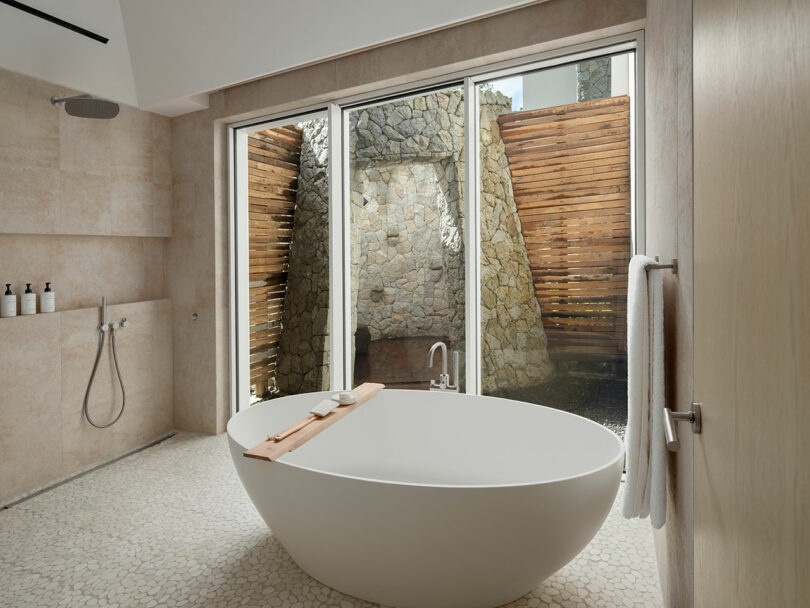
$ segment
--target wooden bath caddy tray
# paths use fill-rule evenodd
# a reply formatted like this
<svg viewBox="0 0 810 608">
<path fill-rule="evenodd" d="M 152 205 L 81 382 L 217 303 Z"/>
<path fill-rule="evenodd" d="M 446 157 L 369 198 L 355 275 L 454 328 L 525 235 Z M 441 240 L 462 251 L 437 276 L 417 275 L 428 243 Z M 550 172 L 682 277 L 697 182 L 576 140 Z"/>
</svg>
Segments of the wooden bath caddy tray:
<svg viewBox="0 0 810 608">
<path fill-rule="evenodd" d="M 335 408 L 330 413 L 322 417 L 311 415 L 278 434 L 282 439 L 278 440 L 271 438 L 244 452 L 245 457 L 269 461 L 274 461 L 303 444 L 375 396 L 378 392 L 384 388 L 384 384 L 370 383 L 364 383 L 353 390 L 359 399 L 351 405 L 339 406 L 336 401 Z"/>
</svg>

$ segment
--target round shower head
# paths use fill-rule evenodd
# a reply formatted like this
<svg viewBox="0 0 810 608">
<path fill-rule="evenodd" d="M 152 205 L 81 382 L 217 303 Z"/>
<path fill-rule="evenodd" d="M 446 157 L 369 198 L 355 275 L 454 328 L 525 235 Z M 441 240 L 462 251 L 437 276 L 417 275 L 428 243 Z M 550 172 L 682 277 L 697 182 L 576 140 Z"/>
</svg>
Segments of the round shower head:
<svg viewBox="0 0 810 608">
<path fill-rule="evenodd" d="M 84 118 L 109 119 L 116 117 L 119 112 L 119 105 L 113 102 L 101 99 L 94 98 L 88 94 L 66 98 L 51 97 L 51 101 L 53 105 L 57 106 L 64 103 L 66 112 L 72 116 Z"/>
</svg>

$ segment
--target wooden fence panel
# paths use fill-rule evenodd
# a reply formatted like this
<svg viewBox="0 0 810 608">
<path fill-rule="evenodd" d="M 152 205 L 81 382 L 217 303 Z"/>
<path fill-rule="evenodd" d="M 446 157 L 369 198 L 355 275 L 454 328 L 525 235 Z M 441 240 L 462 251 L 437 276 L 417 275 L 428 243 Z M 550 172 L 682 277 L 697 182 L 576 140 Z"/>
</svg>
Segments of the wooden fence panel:
<svg viewBox="0 0 810 608">
<path fill-rule="evenodd" d="M 499 122 L 512 176 L 515 199 L 551 353 L 620 356 L 626 352 L 627 268 L 631 255 L 630 162 L 630 100 L 627 95 L 502 115 Z"/>
<path fill-rule="evenodd" d="M 287 285 L 287 272 L 300 165 L 301 129 L 295 126 L 286 126 L 253 133 L 248 136 L 249 259 L 250 351 L 250 383 L 255 386 L 256 396 L 263 396 L 274 383 L 281 326 L 282 307 Z"/>
</svg>

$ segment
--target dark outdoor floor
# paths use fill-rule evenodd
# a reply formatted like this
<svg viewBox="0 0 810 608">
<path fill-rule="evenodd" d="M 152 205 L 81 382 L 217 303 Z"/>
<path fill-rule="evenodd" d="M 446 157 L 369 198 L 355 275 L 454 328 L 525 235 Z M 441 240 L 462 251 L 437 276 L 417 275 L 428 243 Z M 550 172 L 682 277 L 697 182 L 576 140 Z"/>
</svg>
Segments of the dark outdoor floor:
<svg viewBox="0 0 810 608">
<path fill-rule="evenodd" d="M 529 387 L 497 391 L 492 396 L 518 400 L 558 408 L 591 419 L 606 426 L 623 438 L 627 419 L 627 393 L 626 372 L 622 369 L 616 370 L 607 365 L 593 364 L 585 366 L 581 365 L 569 373 L 564 365 L 557 365 L 557 374 L 548 382 Z M 431 345 L 437 341 L 447 339 L 440 337 L 419 337 L 376 340 L 369 343 L 368 353 L 356 355 L 355 372 L 355 385 L 366 381 L 385 383 L 389 388 L 427 390 L 431 378 L 437 379 L 440 368 L 440 359 L 437 352 L 434 370 L 427 367 L 427 355 Z M 618 371 L 613 376 L 609 371 Z M 583 369 L 592 373 L 582 373 Z"/>
<path fill-rule="evenodd" d="M 625 379 L 584 377 L 573 374 L 558 373 L 548 382 L 530 387 L 499 391 L 490 395 L 494 396 L 539 404 L 563 410 L 588 418 L 606 426 L 623 438 L 627 419 L 627 383 Z"/>
<path fill-rule="evenodd" d="M 438 379 L 441 367 L 440 352 L 434 357 L 435 369 L 427 368 L 427 357 L 431 346 L 438 341 L 448 342 L 445 337 L 428 337 L 382 339 L 369 342 L 367 353 L 358 353 L 355 358 L 355 385 L 365 382 L 377 382 L 385 384 L 388 388 L 422 390 L 428 390 L 430 379 Z"/>
</svg>

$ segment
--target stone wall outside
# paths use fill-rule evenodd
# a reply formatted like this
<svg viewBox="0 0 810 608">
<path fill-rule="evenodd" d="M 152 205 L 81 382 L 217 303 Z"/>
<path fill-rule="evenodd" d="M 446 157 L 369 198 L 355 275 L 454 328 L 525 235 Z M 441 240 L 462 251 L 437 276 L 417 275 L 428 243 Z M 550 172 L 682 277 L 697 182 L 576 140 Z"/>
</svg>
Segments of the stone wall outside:
<svg viewBox="0 0 810 608">
<path fill-rule="evenodd" d="M 330 384 L 329 369 L 329 292 L 328 151 L 328 132 L 326 119 L 316 119 L 303 124 L 300 171 L 293 225 L 286 294 L 282 314 L 282 329 L 278 352 L 277 387 L 282 394 L 327 390 Z"/>
<path fill-rule="evenodd" d="M 480 120 L 481 186 L 481 230 L 482 252 L 481 260 L 482 390 L 486 394 L 502 389 L 531 386 L 547 380 L 553 375 L 553 369 L 547 350 L 547 339 L 542 323 L 540 306 L 536 298 L 530 265 L 512 188 L 512 181 L 504 145 L 497 121 L 499 115 L 511 112 L 511 100 L 496 92 L 486 92 L 482 97 Z"/>
<path fill-rule="evenodd" d="M 577 98 L 579 102 L 606 98 L 611 96 L 611 57 L 601 57 L 586 61 L 577 64 Z"/>
<path fill-rule="evenodd" d="M 448 337 L 454 348 L 464 348 L 464 255 L 462 229 L 464 220 L 458 164 L 463 151 L 464 110 L 460 91 L 451 91 L 406 99 L 357 111 L 350 115 L 351 200 L 352 208 L 352 277 L 356 299 L 356 326 L 368 326 L 372 339 L 424 336 Z"/>
<path fill-rule="evenodd" d="M 452 347 L 463 351 L 465 339 L 464 262 L 464 103 L 460 89 L 409 98 L 352 112 L 349 116 L 350 162 L 352 331 L 367 326 L 372 339 L 425 336 L 448 337 Z M 482 383 L 484 392 L 527 386 L 547 380 L 552 375 L 541 318 L 511 185 L 507 160 L 496 117 L 510 110 L 512 100 L 494 91 L 481 91 L 482 194 L 481 199 L 482 268 Z M 328 183 L 326 179 L 325 121 L 314 121 L 304 128 L 301 175 L 294 223 L 287 294 L 284 306 L 278 385 L 283 394 L 327 389 L 328 385 Z"/>
</svg>

